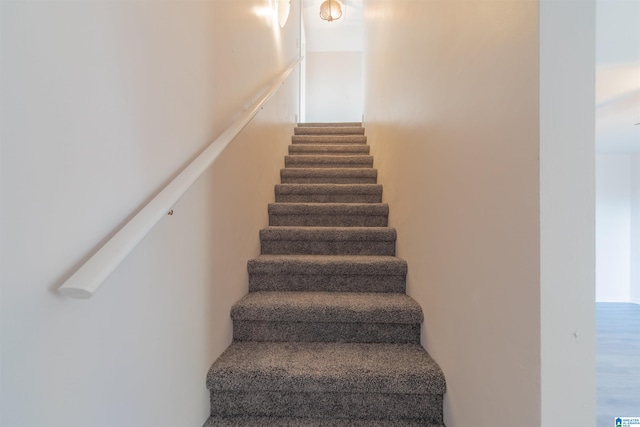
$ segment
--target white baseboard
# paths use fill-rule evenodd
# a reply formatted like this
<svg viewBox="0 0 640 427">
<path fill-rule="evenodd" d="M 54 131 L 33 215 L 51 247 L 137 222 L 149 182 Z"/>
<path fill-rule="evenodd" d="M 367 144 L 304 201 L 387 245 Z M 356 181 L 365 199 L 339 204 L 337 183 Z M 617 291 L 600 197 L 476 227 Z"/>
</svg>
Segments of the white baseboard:
<svg viewBox="0 0 640 427">
<path fill-rule="evenodd" d="M 600 299 L 596 299 L 596 303 L 628 303 L 632 302 L 632 301 L 628 299 L 610 298 L 598 298 Z"/>
</svg>

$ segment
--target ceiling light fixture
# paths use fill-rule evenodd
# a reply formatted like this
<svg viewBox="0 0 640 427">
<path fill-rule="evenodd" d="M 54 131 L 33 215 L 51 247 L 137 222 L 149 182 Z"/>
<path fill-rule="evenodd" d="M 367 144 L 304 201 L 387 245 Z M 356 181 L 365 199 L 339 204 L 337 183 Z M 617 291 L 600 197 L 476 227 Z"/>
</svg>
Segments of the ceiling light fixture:
<svg viewBox="0 0 640 427">
<path fill-rule="evenodd" d="M 321 19 L 331 22 L 338 19 L 342 16 L 342 8 L 340 3 L 336 0 L 327 0 L 321 4 L 320 9 L 320 15 Z"/>
</svg>

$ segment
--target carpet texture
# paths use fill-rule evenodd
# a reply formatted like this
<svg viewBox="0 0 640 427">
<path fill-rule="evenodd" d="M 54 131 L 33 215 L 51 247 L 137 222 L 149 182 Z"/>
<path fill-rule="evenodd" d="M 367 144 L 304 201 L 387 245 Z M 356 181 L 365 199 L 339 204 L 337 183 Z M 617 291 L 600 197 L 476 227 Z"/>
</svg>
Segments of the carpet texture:
<svg viewBox="0 0 640 427">
<path fill-rule="evenodd" d="M 360 135 L 364 135 L 365 129 L 361 126 L 297 126 L 294 130 L 294 135 Z"/>
<path fill-rule="evenodd" d="M 357 155 L 368 155 L 370 152 L 370 148 L 368 145 L 360 144 L 347 145 L 345 144 L 337 145 L 323 144 L 325 145 L 311 144 L 300 144 L 294 145 L 290 145 L 288 150 L 290 155 L 321 154 L 334 154 Z"/>
<path fill-rule="evenodd" d="M 375 184 L 279 184 L 275 186 L 275 201 L 279 203 L 367 203 L 382 203 L 382 186 Z"/>
<path fill-rule="evenodd" d="M 294 135 L 292 138 L 292 145 L 301 144 L 312 144 L 317 145 L 332 144 L 366 144 L 368 138 L 364 135 Z"/>
<path fill-rule="evenodd" d="M 285 156 L 285 167 L 296 168 L 367 168 L 373 166 L 373 156 L 367 155 L 356 155 L 349 153 L 343 155 L 335 154 L 317 155 L 318 154 L 297 155 L 289 155 Z"/>
<path fill-rule="evenodd" d="M 281 180 L 282 184 L 376 184 L 377 180 L 377 170 L 370 168 L 291 168 L 281 170 Z"/>
<path fill-rule="evenodd" d="M 444 427 L 444 424 L 426 424 L 419 420 L 369 420 L 347 419 L 327 419 L 297 418 L 281 417 L 276 419 L 272 417 L 251 417 L 242 416 L 238 417 L 212 417 L 205 423 L 204 427 Z"/>
<path fill-rule="evenodd" d="M 389 205 L 382 203 L 382 186 L 377 184 L 377 175 L 362 126 L 358 123 L 312 123 L 297 125 L 281 176 L 281 184 L 275 185 L 275 202 L 268 205 L 269 226 L 260 231 L 261 255 L 248 261 L 249 293 L 232 307 L 233 342 L 210 368 L 206 382 L 210 391 L 211 415 L 204 426 L 361 427 L 443 427 L 443 398 L 446 388 L 443 372 L 420 344 L 420 329 L 424 318 L 420 304 L 405 294 L 407 262 L 395 256 L 396 231 L 388 226 Z"/>
<path fill-rule="evenodd" d="M 270 226 L 312 226 L 335 227 L 387 227 L 389 208 L 387 204 L 336 203 L 274 203 L 268 206 L 269 220 Z"/>
</svg>

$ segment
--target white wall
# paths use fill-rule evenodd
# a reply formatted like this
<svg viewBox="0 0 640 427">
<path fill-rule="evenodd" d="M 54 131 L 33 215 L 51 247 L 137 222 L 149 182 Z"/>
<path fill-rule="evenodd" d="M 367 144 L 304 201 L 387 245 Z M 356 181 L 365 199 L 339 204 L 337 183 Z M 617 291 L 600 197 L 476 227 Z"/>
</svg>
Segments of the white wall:
<svg viewBox="0 0 640 427">
<path fill-rule="evenodd" d="M 635 303 L 640 304 L 640 153 L 635 153 L 631 155 L 631 164 L 630 168 L 631 174 L 631 183 L 630 187 L 631 195 L 630 212 L 631 222 L 630 226 L 631 238 L 630 258 L 631 260 L 630 283 L 630 301 Z"/>
<path fill-rule="evenodd" d="M 542 427 L 553 427 L 561 425 L 595 426 L 595 303 L 595 114 L 594 110 L 595 88 L 595 3 L 590 0 L 563 2 L 552 0 L 541 0 L 540 5 L 540 232 L 541 385 Z"/>
<path fill-rule="evenodd" d="M 631 155 L 622 153 L 598 153 L 596 157 L 596 302 L 630 302 L 631 244 Z"/>
<path fill-rule="evenodd" d="M 308 51 L 306 58 L 306 120 L 319 122 L 342 121 L 361 121 L 362 115 L 363 92 L 362 75 L 362 52 L 314 52 Z"/>
<path fill-rule="evenodd" d="M 46 2 L 2 1 L 1 6 L 2 95 L 1 104 L 1 325 L 1 426 L 194 426 L 203 424 L 210 408 L 204 379 L 209 366 L 231 341 L 229 307 L 247 291 L 246 261 L 259 252 L 258 229 L 267 223 L 266 205 L 272 196 L 297 110 L 298 82 L 294 76 L 175 207 L 175 214 L 163 220 L 90 301 L 61 298 L 54 289 L 106 238 L 226 127 L 252 96 L 297 56 L 296 39 L 299 35 L 299 2 L 293 2 L 292 17 L 282 31 L 263 15 L 270 1 L 217 2 L 213 1 L 169 2 L 106 1 L 72 2 L 54 0 Z"/>
<path fill-rule="evenodd" d="M 596 60 L 598 65 L 619 65 L 639 61 L 640 57 L 640 3 L 634 0 L 596 0 L 597 17 L 596 36 Z"/>
<path fill-rule="evenodd" d="M 595 424 L 594 339 L 594 140 L 593 129 L 595 8 L 592 2 L 394 1 L 373 0 L 365 4 L 365 120 L 387 202 L 391 203 L 390 223 L 398 229 L 398 254 L 409 261 L 408 292 L 421 303 L 425 314 L 422 342 L 443 368 L 448 386 L 445 402 L 445 423 L 449 426 L 495 426 L 496 419 L 513 420 L 521 426 L 591 425 Z"/>
<path fill-rule="evenodd" d="M 439 1 L 371 1 L 365 3 L 365 120 L 385 201 L 390 203 L 390 224 L 398 230 L 397 253 L 409 262 L 408 293 L 420 303 L 424 311 L 423 344 L 443 369 L 447 383 L 445 398 L 445 424 L 449 427 L 492 426 L 505 422 L 525 427 L 540 425 L 540 355 L 538 153 L 538 5 L 534 2 L 508 1 L 497 2 Z"/>
<path fill-rule="evenodd" d="M 362 52 L 363 48 L 363 29 L 360 21 L 351 21 L 344 17 L 330 23 L 321 20 L 318 14 L 319 8 L 308 9 L 314 11 L 309 15 L 305 16 L 305 23 L 310 25 L 306 26 L 308 33 L 308 49 L 311 51 L 337 52 L 342 51 L 353 52 L 357 51 Z M 346 9 L 351 10 L 348 5 Z"/>
</svg>

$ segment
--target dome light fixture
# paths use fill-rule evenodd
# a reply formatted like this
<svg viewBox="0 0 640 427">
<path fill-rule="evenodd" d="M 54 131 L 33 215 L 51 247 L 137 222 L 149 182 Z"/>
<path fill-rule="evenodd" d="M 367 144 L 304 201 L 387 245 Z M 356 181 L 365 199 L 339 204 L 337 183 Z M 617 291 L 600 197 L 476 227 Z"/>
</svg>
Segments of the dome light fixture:
<svg viewBox="0 0 640 427">
<path fill-rule="evenodd" d="M 338 19 L 342 16 L 342 8 L 340 2 L 336 0 L 326 0 L 321 4 L 320 9 L 320 15 L 321 19 L 326 21 L 331 22 Z"/>
<path fill-rule="evenodd" d="M 275 5 L 274 9 L 276 10 L 276 15 L 278 18 L 278 22 L 281 28 L 284 28 L 289 16 L 290 8 L 290 0 L 275 0 Z"/>
</svg>

